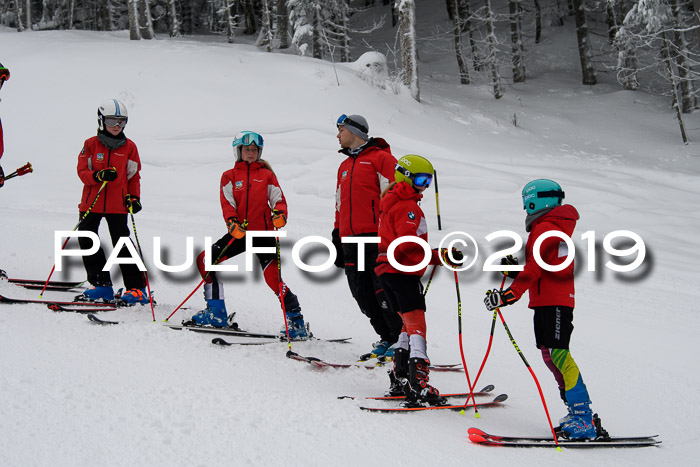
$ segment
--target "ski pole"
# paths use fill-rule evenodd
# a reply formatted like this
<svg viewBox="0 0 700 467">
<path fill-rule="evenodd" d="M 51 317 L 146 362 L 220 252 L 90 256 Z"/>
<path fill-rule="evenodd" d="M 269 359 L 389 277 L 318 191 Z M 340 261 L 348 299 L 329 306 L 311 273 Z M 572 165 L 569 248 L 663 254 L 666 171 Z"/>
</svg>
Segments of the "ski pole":
<svg viewBox="0 0 700 467">
<path fill-rule="evenodd" d="M 484 367 L 486 362 L 489 355 L 493 340 L 494 333 L 497 315 L 497 311 L 494 310 L 492 323 L 491 327 L 489 340 L 486 352 L 484 358 L 477 374 L 473 384 L 476 386 L 481 373 Z M 506 280 L 506 276 L 504 275 L 500 288 L 503 289 Z"/>
<path fill-rule="evenodd" d="M 458 274 L 457 270 L 453 270 L 454 274 L 458 306 L 458 332 L 460 353 L 469 389 L 469 395 L 465 404 L 465 409 L 470 398 L 474 401 L 475 417 L 479 418 L 478 408 L 473 393 L 473 388 L 468 371 L 463 349 L 462 336 L 461 301 L 460 289 L 459 288 Z M 460 413 L 464 415 L 464 408 Z"/>
<path fill-rule="evenodd" d="M 144 261 L 144 258 L 138 237 L 133 212 L 133 208 L 130 204 L 129 211 L 130 215 L 135 238 L 138 251 L 142 261 Z M 154 308 L 153 299 L 150 287 L 147 271 L 144 271 L 144 275 L 147 288 L 147 291 L 149 296 L 149 300 L 152 312 L 153 322 L 156 323 Z"/>
<path fill-rule="evenodd" d="M 194 294 L 205 282 L 211 271 L 207 271 L 205 275 L 200 282 L 192 291 L 175 309 L 163 322 L 167 322 Z M 232 236 L 231 240 L 227 243 L 220 253 L 217 258 L 214 262 L 214 265 L 218 264 L 220 260 L 223 256 L 226 251 L 229 247 L 236 239 L 236 238 Z M 247 227 L 248 221 L 246 220 L 242 223 L 243 227 Z"/>
<path fill-rule="evenodd" d="M 104 180 L 94 199 L 90 206 L 82 216 L 72 231 L 76 231 L 88 215 L 92 210 L 108 182 Z M 55 261 L 47 279 L 39 295 L 39 298 L 43 298 L 43 294 L 46 289 L 51 278 L 55 270 L 56 266 Z M 61 251 L 65 248 L 70 238 L 71 237 L 67 237 L 62 246 Z"/>
<path fill-rule="evenodd" d="M 433 177 L 435 185 L 435 194 L 437 214 L 438 230 L 441 230 L 441 220 L 439 204 L 439 193 L 437 175 L 437 173 L 434 169 Z"/>
<path fill-rule="evenodd" d="M 554 429 L 548 409 L 540 384 L 534 372 L 520 349 L 514 339 L 507 325 L 499 308 L 496 309 L 496 310 L 506 331 L 511 342 L 535 381 L 546 415 L 553 437 L 556 446 L 558 451 L 562 451 L 558 443 L 557 436 Z"/>
<path fill-rule="evenodd" d="M 14 171 L 14 172 L 4 177 L 4 181 L 15 177 L 24 175 L 33 172 L 32 164 L 28 162 L 28 163 Z"/>
<path fill-rule="evenodd" d="M 283 282 L 281 272 L 281 261 L 280 242 L 278 237 L 275 237 L 276 241 L 276 249 L 278 270 L 279 286 L 279 297 L 285 325 L 285 330 L 287 339 L 288 349 L 291 353 L 292 347 L 291 340 L 289 335 L 289 331 L 287 318 L 286 313 L 286 309 L 283 298 Z"/>
<path fill-rule="evenodd" d="M 424 290 L 423 295 L 425 297 L 434 275 L 436 271 L 437 264 L 435 264 L 432 269 L 430 274 L 429 279 Z"/>
</svg>

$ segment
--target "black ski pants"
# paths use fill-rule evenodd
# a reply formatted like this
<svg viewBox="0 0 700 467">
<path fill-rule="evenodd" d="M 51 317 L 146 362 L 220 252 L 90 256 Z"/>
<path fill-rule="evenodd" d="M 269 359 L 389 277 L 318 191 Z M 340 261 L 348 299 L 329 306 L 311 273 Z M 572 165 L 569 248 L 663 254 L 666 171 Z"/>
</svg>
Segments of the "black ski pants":
<svg viewBox="0 0 700 467">
<path fill-rule="evenodd" d="M 121 237 L 131 237 L 127 222 L 127 214 L 110 214 L 90 212 L 80 224 L 78 231 L 90 231 L 98 234 L 100 223 L 103 218 L 107 221 L 113 247 Z M 101 247 L 95 254 L 88 256 L 83 256 L 83 261 L 87 274 L 88 282 L 95 286 L 112 286 L 110 271 L 102 271 L 106 263 L 106 257 L 104 251 Z M 134 288 L 141 289 L 145 287 L 145 276 L 135 264 L 120 264 L 123 281 L 126 290 Z M 89 238 L 79 237 L 79 244 L 82 249 L 88 249 L 92 244 Z M 130 257 L 129 251 L 123 247 L 117 257 Z M 84 213 L 82 211 L 79 218 L 83 217 Z"/>
</svg>

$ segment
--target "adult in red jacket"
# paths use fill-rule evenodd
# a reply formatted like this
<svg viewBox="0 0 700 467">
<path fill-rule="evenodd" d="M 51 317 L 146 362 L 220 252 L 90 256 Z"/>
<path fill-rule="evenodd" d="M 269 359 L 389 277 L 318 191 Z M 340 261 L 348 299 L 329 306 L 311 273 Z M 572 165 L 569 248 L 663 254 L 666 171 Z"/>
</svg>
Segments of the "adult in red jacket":
<svg viewBox="0 0 700 467">
<path fill-rule="evenodd" d="M 569 414 L 560 421 L 560 431 L 571 439 L 595 438 L 600 434 L 596 428 L 590 406 L 590 398 L 578 367 L 569 350 L 570 340 L 573 330 L 573 312 L 575 303 L 574 282 L 574 265 L 573 261 L 559 271 L 551 271 L 544 268 L 535 260 L 535 243 L 545 234 L 555 234 L 542 241 L 538 249 L 541 259 L 540 263 L 545 263 L 556 269 L 565 263 L 570 254 L 566 242 L 560 236 L 571 238 L 579 215 L 574 206 L 561 204 L 565 194 L 559 184 L 551 180 L 537 179 L 528 183 L 522 191 L 524 208 L 527 212 L 526 229 L 529 233 L 526 248 L 526 261 L 522 272 L 510 271 L 503 273 L 515 279 L 510 287 L 504 291 L 494 290 L 488 293 L 484 301 L 488 310 L 514 303 L 529 289 L 529 307 L 534 310 L 534 326 L 536 345 L 540 350 L 545 363 L 553 374 L 558 385 L 562 399 L 567 406 Z M 517 260 L 510 256 L 502 259 L 501 265 L 517 265 Z"/>
<path fill-rule="evenodd" d="M 269 164 L 261 158 L 264 142 L 262 136 L 254 132 L 245 131 L 238 134 L 233 142 L 236 159 L 235 166 L 222 174 L 220 186 L 220 201 L 228 232 L 212 245 L 210 262 L 217 264 L 242 253 L 246 250 L 246 231 L 270 231 L 284 227 L 288 213 L 286 200 L 276 177 Z M 305 325 L 298 298 L 280 278 L 277 258 L 274 253 L 256 253 L 266 282 L 284 305 L 288 325 L 282 328 L 281 334 L 285 336 L 288 329 L 290 339 L 304 340 L 310 337 Z M 186 324 L 220 327 L 233 326 L 233 319 L 229 321 L 225 304 L 223 284 L 215 271 L 206 271 L 205 252 L 201 252 L 197 259 L 198 270 L 205 281 L 204 292 L 207 307 L 193 316 Z M 253 239 L 253 247 L 276 247 L 276 240 L 271 237 L 257 237 Z"/>
<path fill-rule="evenodd" d="M 428 229 L 425 216 L 419 205 L 423 192 L 431 183 L 434 171 L 431 163 L 419 155 L 407 155 L 400 158 L 396 166 L 395 183 L 391 184 L 383 196 L 380 204 L 381 212 L 379 229 L 380 243 L 376 271 L 392 308 L 398 311 L 402 319 L 402 329 L 394 350 L 394 368 L 389 374 L 392 383 L 387 395 L 405 395 L 408 406 L 421 402 L 437 405 L 445 402 L 438 390 L 429 384 L 429 359 L 427 353 L 427 331 L 425 317 L 426 305 L 420 280 L 428 265 L 414 271 L 410 270 L 420 265 L 424 260 L 426 253 L 422 246 L 413 241 L 406 241 L 396 246 L 392 254 L 396 262 L 409 270 L 402 270 L 389 261 L 388 251 L 392 243 L 405 237 L 419 237 L 427 243 Z M 437 251 L 430 250 L 429 264 L 440 265 L 440 257 Z"/>
<path fill-rule="evenodd" d="M 369 319 L 371 325 L 379 337 L 379 341 L 374 344 L 372 350 L 360 358 L 379 356 L 389 357 L 393 355 L 391 347 L 397 340 L 402 324 L 399 315 L 389 307 L 374 269 L 378 252 L 376 243 L 369 243 L 364 245 L 364 270 L 358 270 L 358 243 L 342 243 L 340 238 L 355 237 L 376 237 L 378 230 L 380 194 L 393 181 L 396 161 L 386 141 L 381 138 L 369 138 L 368 133 L 369 129 L 366 119 L 358 115 L 341 115 L 337 122 L 338 133 L 337 137 L 341 148 L 340 153 L 347 156 L 340 166 L 337 173 L 335 220 L 332 235 L 337 255 L 335 265 L 344 269 L 350 290 L 360 309 Z"/>
<path fill-rule="evenodd" d="M 4 82 L 10 78 L 10 74 L 9 70 L 0 63 L 0 89 L 2 89 Z M 4 152 L 4 144 L 2 123 L 0 119 L 0 160 Z M 0 187 L 4 186 L 4 172 L 0 164 Z"/>
<path fill-rule="evenodd" d="M 78 158 L 77 173 L 84 185 L 79 206 L 80 220 L 78 230 L 98 233 L 100 222 L 104 218 L 107 222 L 113 246 L 122 237 L 130 237 L 127 215 L 130 211 L 135 214 L 141 210 L 140 195 L 140 174 L 141 164 L 139 154 L 134 142 L 126 137 L 123 130 L 128 120 L 126 105 L 115 99 L 110 99 L 102 103 L 98 108 L 98 134 L 86 140 Z M 95 254 L 82 257 L 88 280 L 95 287 L 86 291 L 79 299 L 94 301 L 99 300 L 114 300 L 114 294 L 110 272 L 103 270 L 107 260 L 101 247 Z M 135 264 L 120 264 L 121 271 L 126 291 L 120 297 L 129 304 L 150 302 L 145 289 L 145 277 Z M 79 237 L 79 243 L 82 249 L 89 249 L 92 244 L 91 240 L 85 237 Z M 117 256 L 121 257 L 131 256 L 126 248 L 122 248 Z"/>
</svg>

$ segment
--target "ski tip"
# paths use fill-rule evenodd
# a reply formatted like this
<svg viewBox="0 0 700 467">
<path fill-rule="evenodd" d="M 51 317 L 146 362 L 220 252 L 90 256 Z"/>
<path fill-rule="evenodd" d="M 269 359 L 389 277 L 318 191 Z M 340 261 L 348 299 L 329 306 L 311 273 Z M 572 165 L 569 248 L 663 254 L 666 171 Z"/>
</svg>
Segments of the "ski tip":
<svg viewBox="0 0 700 467">
<path fill-rule="evenodd" d="M 468 430 L 468 434 L 472 435 L 472 434 L 481 436 L 483 437 L 487 435 L 485 432 L 479 429 L 474 427 L 470 427 Z"/>
<path fill-rule="evenodd" d="M 496 402 L 502 402 L 507 400 L 508 399 L 508 395 L 506 394 L 501 394 L 497 396 L 496 396 L 493 401 Z"/>
<path fill-rule="evenodd" d="M 469 437 L 470 441 L 475 442 L 473 443 L 483 444 L 488 442 L 487 439 L 482 436 L 478 434 L 469 434 Z"/>
<path fill-rule="evenodd" d="M 480 392 L 492 392 L 495 388 L 495 386 L 491 384 L 489 384 L 480 390 Z"/>
</svg>

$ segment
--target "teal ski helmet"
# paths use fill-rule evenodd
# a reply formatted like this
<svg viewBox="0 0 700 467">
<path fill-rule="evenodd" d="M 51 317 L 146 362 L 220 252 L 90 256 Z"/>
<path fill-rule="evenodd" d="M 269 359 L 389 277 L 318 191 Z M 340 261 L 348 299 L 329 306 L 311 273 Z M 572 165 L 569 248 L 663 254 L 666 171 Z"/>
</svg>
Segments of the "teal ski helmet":
<svg viewBox="0 0 700 467">
<path fill-rule="evenodd" d="M 522 191 L 523 207 L 526 211 L 528 215 L 532 214 L 546 208 L 550 208 L 560 206 L 565 196 L 564 192 L 559 184 L 549 179 L 536 179 L 526 184 Z"/>
<path fill-rule="evenodd" d="M 244 146 L 248 146 L 251 144 L 255 144 L 258 148 L 258 160 L 260 160 L 262 154 L 264 143 L 263 137 L 259 134 L 255 132 L 251 131 L 242 131 L 236 135 L 232 143 L 236 157 L 236 161 L 242 160 L 241 155 L 243 145 Z"/>
</svg>

